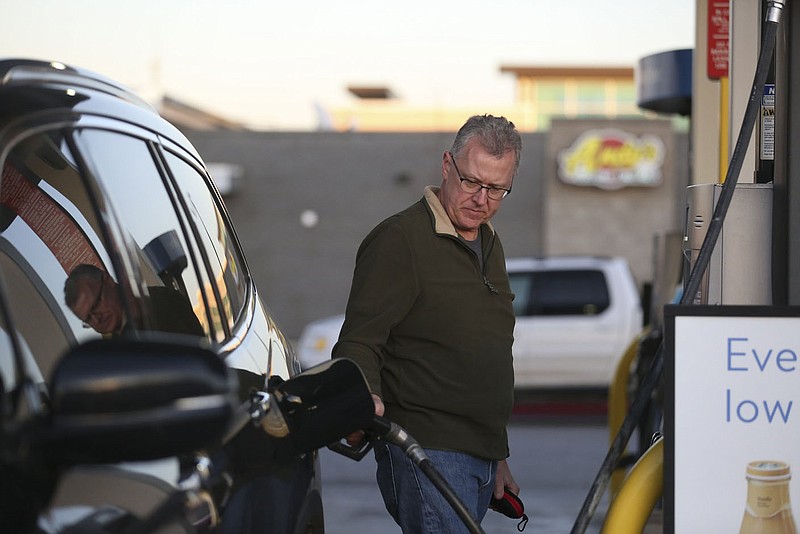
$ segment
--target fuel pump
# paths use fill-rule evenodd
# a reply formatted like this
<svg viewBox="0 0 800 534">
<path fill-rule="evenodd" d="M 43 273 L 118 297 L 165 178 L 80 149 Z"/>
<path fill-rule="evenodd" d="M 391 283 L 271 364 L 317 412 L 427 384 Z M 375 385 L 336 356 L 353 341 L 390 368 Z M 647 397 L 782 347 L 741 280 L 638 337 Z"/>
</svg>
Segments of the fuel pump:
<svg viewBox="0 0 800 534">
<path fill-rule="evenodd" d="M 685 305 L 694 303 L 718 240 L 735 191 L 745 156 L 761 107 L 762 97 L 773 60 L 779 23 L 784 6 L 783 1 L 770 0 L 766 3 L 761 45 L 754 78 L 741 126 L 726 174 L 717 199 L 706 231 L 682 293 L 680 304 Z M 584 533 L 617 464 L 637 423 L 641 417 L 648 401 L 661 376 L 664 362 L 664 351 L 661 345 L 621 426 L 592 485 L 571 531 L 572 534 Z M 643 525 L 628 525 L 631 533 L 641 532 Z M 626 503 L 631 506 L 640 506 L 635 497 Z"/>
</svg>

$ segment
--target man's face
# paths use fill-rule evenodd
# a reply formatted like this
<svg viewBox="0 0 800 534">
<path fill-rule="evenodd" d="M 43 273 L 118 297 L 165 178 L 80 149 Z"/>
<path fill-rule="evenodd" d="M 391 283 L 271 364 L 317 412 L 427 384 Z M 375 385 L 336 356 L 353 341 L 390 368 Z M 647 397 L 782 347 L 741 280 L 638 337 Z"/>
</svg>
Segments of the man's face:
<svg viewBox="0 0 800 534">
<path fill-rule="evenodd" d="M 116 285 L 104 275 L 102 280 L 92 279 L 83 279 L 78 286 L 78 297 L 71 309 L 79 319 L 99 333 L 108 334 L 119 331 L 123 324 L 123 311 Z"/>
<path fill-rule="evenodd" d="M 515 153 L 509 150 L 500 158 L 494 157 L 484 150 L 477 139 L 473 138 L 467 144 L 460 154 L 453 156 L 457 159 L 454 165 L 450 152 L 444 152 L 442 167 L 443 182 L 438 197 L 458 233 L 467 240 L 476 239 L 480 225 L 489 221 L 500 207 L 502 200 L 494 200 L 489 197 L 485 188 L 481 188 L 476 192 L 472 193 L 462 190 L 461 177 L 488 187 L 511 189 L 515 162 Z"/>
</svg>

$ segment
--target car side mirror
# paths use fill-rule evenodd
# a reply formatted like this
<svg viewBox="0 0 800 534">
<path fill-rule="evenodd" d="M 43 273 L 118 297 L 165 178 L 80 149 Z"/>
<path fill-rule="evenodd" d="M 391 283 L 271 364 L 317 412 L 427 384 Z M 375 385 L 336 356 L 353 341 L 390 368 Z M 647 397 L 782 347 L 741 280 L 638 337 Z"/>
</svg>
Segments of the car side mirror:
<svg viewBox="0 0 800 534">
<path fill-rule="evenodd" d="M 186 344 L 163 341 L 145 341 L 117 339 L 91 341 L 75 348 L 65 355 L 57 365 L 51 380 L 51 420 L 45 431 L 45 455 L 60 465 L 78 463 L 107 463 L 150 460 L 194 451 L 219 441 L 224 433 L 235 409 L 237 384 L 235 376 L 222 359 L 206 347 L 190 343 Z"/>
</svg>

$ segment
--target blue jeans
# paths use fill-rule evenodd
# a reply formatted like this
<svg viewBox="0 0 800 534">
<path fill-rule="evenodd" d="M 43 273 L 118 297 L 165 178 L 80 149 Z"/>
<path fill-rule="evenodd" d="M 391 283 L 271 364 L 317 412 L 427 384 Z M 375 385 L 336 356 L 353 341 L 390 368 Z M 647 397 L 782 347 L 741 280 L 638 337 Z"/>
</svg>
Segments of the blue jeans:
<svg viewBox="0 0 800 534">
<path fill-rule="evenodd" d="M 377 463 L 377 482 L 387 509 L 404 533 L 415 534 L 457 534 L 470 532 L 463 521 L 426 475 L 413 463 L 399 447 L 379 441 L 374 449 Z M 482 459 L 458 452 L 423 449 L 434 466 L 479 524 L 483 519 L 493 492 L 497 462 Z"/>
</svg>

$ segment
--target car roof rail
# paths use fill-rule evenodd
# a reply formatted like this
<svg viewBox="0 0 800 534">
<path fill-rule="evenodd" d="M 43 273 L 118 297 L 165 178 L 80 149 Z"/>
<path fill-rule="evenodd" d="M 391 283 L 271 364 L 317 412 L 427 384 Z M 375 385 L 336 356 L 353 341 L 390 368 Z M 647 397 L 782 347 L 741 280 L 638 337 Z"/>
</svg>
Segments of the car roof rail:
<svg viewBox="0 0 800 534">
<path fill-rule="evenodd" d="M 144 109 L 157 113 L 154 107 L 127 87 L 101 75 L 88 70 L 71 67 L 59 62 L 28 59 L 0 59 L 0 87 L 9 87 L 17 85 L 46 84 L 64 86 L 69 89 L 81 89 L 97 91 L 119 98 Z"/>
</svg>

